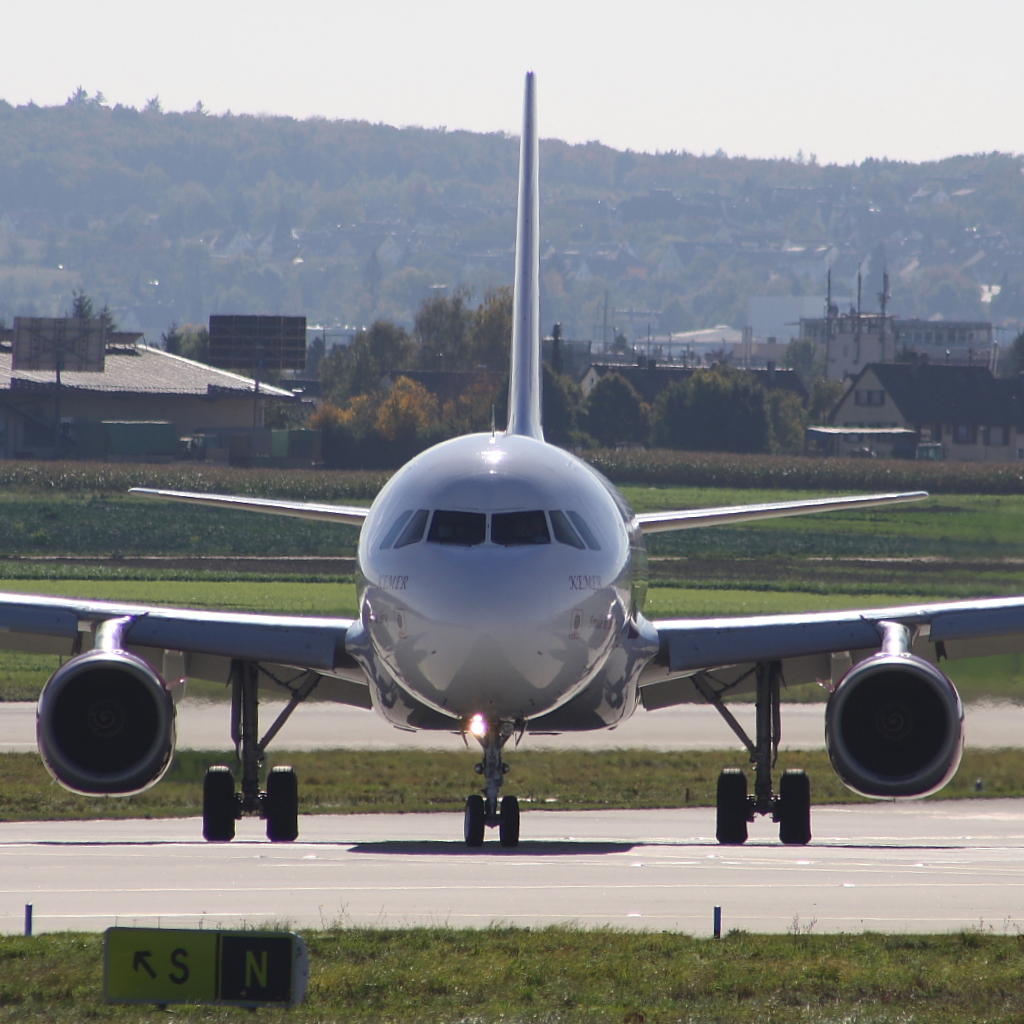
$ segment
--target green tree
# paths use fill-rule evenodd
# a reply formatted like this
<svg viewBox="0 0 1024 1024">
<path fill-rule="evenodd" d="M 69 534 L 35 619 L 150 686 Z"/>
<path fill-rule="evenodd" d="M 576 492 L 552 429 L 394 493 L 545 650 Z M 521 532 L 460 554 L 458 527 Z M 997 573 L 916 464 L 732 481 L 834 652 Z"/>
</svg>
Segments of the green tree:
<svg viewBox="0 0 1024 1024">
<path fill-rule="evenodd" d="M 556 373 L 545 363 L 542 367 L 542 422 L 546 440 L 553 444 L 565 446 L 572 444 L 577 440 L 579 415 L 583 397 L 581 389 L 569 376 Z"/>
<path fill-rule="evenodd" d="M 87 320 L 95 317 L 94 305 L 92 299 L 83 290 L 73 291 L 73 301 L 70 316 L 79 319 Z"/>
<path fill-rule="evenodd" d="M 815 425 L 826 425 L 832 412 L 838 404 L 846 390 L 842 382 L 820 377 L 814 381 L 811 388 L 810 404 L 808 415 L 810 422 Z"/>
<path fill-rule="evenodd" d="M 325 398 L 339 406 L 343 406 L 353 397 L 363 394 L 374 394 L 380 391 L 384 377 L 389 373 L 409 368 L 414 356 L 415 349 L 412 340 L 403 328 L 388 321 L 376 321 L 368 330 L 359 332 L 348 346 L 337 346 L 319 361 L 319 374 Z"/>
<path fill-rule="evenodd" d="M 468 359 L 462 369 L 475 369 L 482 366 L 495 371 L 502 371 L 508 367 L 512 328 L 512 310 L 513 298 L 511 288 L 504 287 L 487 291 L 479 308 L 473 311 L 468 328 Z"/>
<path fill-rule="evenodd" d="M 673 384 L 658 397 L 652 416 L 652 440 L 655 446 L 698 451 L 769 452 L 773 443 L 769 402 L 765 390 L 746 372 L 725 367 L 718 367 L 712 370 L 696 372 L 688 381 Z"/>
<path fill-rule="evenodd" d="M 104 329 L 107 334 L 117 331 L 118 326 L 109 305 L 105 304 L 99 313 L 99 319 L 102 321 Z"/>
<path fill-rule="evenodd" d="M 415 318 L 415 335 L 420 347 L 420 364 L 423 369 L 434 370 L 454 370 L 466 368 L 470 353 L 469 341 L 474 317 L 468 304 L 471 298 L 469 289 L 459 288 L 450 296 L 435 296 L 424 301 Z"/>
<path fill-rule="evenodd" d="M 205 326 L 187 325 L 178 326 L 177 322 L 172 322 L 168 330 L 162 333 L 161 338 L 164 349 L 169 353 L 199 362 L 208 362 L 209 354 L 209 332 Z"/>
<path fill-rule="evenodd" d="M 1021 331 L 1014 340 L 1010 347 L 1006 360 L 1006 367 L 1009 375 L 1014 376 L 1024 373 L 1024 331 Z"/>
<path fill-rule="evenodd" d="M 646 442 L 650 427 L 649 409 L 629 382 L 619 374 L 609 373 L 600 379 L 587 397 L 587 430 L 603 448 L 622 442 L 641 443 Z"/>
<path fill-rule="evenodd" d="M 801 453 L 804 447 L 805 429 L 807 425 L 807 411 L 797 394 L 779 389 L 773 389 L 768 392 L 769 411 L 770 415 L 773 451 L 791 454 Z"/>
<path fill-rule="evenodd" d="M 816 378 L 824 375 L 825 371 L 824 360 L 824 353 L 816 342 L 808 338 L 794 338 L 787 345 L 784 361 L 786 367 L 796 371 L 805 387 L 809 388 Z"/>
</svg>

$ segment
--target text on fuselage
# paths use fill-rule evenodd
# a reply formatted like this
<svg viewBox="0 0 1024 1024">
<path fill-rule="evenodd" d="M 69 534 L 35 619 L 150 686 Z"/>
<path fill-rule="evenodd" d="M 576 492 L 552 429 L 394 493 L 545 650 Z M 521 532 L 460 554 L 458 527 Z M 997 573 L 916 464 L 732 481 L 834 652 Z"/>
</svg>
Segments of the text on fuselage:
<svg viewBox="0 0 1024 1024">
<path fill-rule="evenodd" d="M 379 585 L 382 590 L 403 591 L 407 589 L 408 575 L 382 575 L 379 580 Z"/>
<path fill-rule="evenodd" d="M 597 590 L 601 589 L 601 577 L 594 575 L 569 575 L 569 582 L 570 590 L 580 591 L 585 590 Z"/>
</svg>

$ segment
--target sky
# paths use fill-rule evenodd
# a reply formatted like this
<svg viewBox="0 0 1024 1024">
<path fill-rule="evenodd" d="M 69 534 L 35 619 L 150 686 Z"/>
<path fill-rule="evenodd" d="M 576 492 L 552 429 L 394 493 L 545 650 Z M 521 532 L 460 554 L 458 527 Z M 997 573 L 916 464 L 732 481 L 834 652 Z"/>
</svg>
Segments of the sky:
<svg viewBox="0 0 1024 1024">
<path fill-rule="evenodd" d="M 1024 58 L 1024 3 L 1016 0 L 578 0 L 179 0 L 158 4 L 135 0 L 4 0 L 0 97 L 13 104 L 61 105 L 79 85 L 115 103 L 137 106 L 158 95 L 165 110 L 190 110 L 200 100 L 208 111 L 354 119 L 391 124 L 519 133 L 523 72 L 537 72 L 540 135 L 649 152 L 677 150 L 758 157 L 816 157 L 819 162 L 849 164 L 870 157 L 917 161 L 973 152 L 1024 152 Z"/>
</svg>

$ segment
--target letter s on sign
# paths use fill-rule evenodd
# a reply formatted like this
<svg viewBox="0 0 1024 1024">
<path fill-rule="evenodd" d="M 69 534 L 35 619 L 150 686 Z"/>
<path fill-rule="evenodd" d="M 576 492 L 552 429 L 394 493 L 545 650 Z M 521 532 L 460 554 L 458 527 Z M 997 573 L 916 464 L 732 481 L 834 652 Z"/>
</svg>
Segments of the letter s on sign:
<svg viewBox="0 0 1024 1024">
<path fill-rule="evenodd" d="M 168 976 L 171 982 L 178 985 L 183 984 L 188 981 L 190 974 L 188 966 L 183 962 L 183 958 L 188 956 L 187 951 L 183 948 L 177 948 L 172 953 L 170 959 L 172 965 L 180 971 L 180 974 L 171 974 Z"/>
</svg>

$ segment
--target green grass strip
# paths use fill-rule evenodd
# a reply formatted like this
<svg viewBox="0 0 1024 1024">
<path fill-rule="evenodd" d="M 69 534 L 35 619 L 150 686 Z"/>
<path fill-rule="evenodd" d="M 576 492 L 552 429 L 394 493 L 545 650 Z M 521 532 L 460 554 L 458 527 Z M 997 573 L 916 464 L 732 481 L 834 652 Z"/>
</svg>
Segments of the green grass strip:
<svg viewBox="0 0 1024 1024">
<path fill-rule="evenodd" d="M 683 935 L 564 927 L 467 930 L 445 928 L 387 929 L 341 928 L 303 933 L 310 951 L 311 975 L 305 1002 L 292 1011 L 260 1010 L 259 1022 L 380 1021 L 438 1022 L 560 1022 L 566 1024 L 651 1024 L 666 1022 L 860 1022 L 925 1021 L 935 1024 L 1018 1022 L 1024 1017 L 1024 944 L 1015 929 L 989 931 L 982 928 L 945 935 L 813 935 L 796 928 L 792 934 L 764 935 L 733 932 L 718 940 Z M 158 1012 L 149 1007 L 110 1007 L 101 1002 L 102 936 L 67 933 L 32 938 L 0 936 L 0 958 L 6 969 L 0 984 L 0 1021 L 45 1020 L 58 1024 L 94 1019 L 128 1021 L 153 1020 Z M 206 1021 L 253 1020 L 248 1011 L 173 1007 L 175 1018 Z"/>
<path fill-rule="evenodd" d="M 718 772 L 726 766 L 748 767 L 745 758 L 737 751 L 658 752 L 642 750 L 615 751 L 524 751 L 508 755 L 512 767 L 504 791 L 519 796 L 525 810 L 632 809 L 714 806 Z M 467 795 L 480 787 L 472 768 L 480 756 L 472 751 L 348 751 L 274 752 L 270 764 L 291 764 L 298 773 L 302 814 L 460 811 Z M 0 754 L 0 821 L 96 819 L 198 816 L 201 812 L 203 774 L 209 765 L 223 762 L 235 767 L 232 754 L 180 750 L 163 782 L 145 793 L 130 798 L 81 798 L 54 784 L 35 753 Z M 1024 797 L 1024 750 L 966 750 L 959 772 L 939 796 L 943 798 Z M 824 751 L 781 752 L 776 772 L 802 767 L 810 774 L 813 801 L 818 804 L 864 802 L 840 784 Z M 978 779 L 983 780 L 980 794 L 974 789 Z"/>
</svg>

